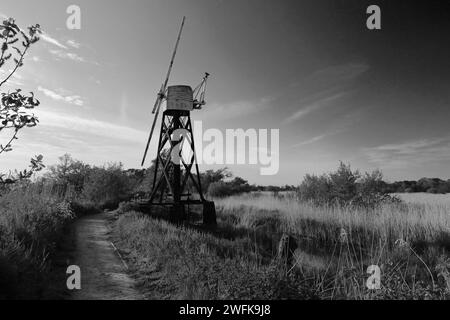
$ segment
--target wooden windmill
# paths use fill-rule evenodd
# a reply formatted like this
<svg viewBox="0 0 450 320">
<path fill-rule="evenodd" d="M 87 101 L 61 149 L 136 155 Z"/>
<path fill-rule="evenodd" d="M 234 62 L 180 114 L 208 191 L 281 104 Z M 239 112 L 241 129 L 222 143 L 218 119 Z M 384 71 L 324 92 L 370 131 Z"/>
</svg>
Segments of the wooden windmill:
<svg viewBox="0 0 450 320">
<path fill-rule="evenodd" d="M 163 103 L 166 102 L 166 110 L 163 112 L 156 156 L 152 189 L 148 203 L 151 206 L 166 206 L 170 208 L 171 215 L 179 221 L 186 219 L 186 206 L 193 205 L 203 205 L 203 223 L 209 225 L 216 225 L 215 203 L 205 199 L 202 188 L 196 155 L 192 124 L 190 115 L 191 111 L 201 109 L 205 104 L 205 96 L 207 81 L 210 74 L 206 73 L 201 82 L 194 90 L 188 85 L 167 86 L 185 22 L 184 16 L 165 80 L 158 94 L 152 111 L 155 115 L 141 165 L 144 165 L 157 120 Z M 184 157 L 185 153 L 189 154 L 188 158 Z M 190 188 L 194 189 L 192 194 Z M 192 198 L 197 195 L 197 199 Z"/>
</svg>

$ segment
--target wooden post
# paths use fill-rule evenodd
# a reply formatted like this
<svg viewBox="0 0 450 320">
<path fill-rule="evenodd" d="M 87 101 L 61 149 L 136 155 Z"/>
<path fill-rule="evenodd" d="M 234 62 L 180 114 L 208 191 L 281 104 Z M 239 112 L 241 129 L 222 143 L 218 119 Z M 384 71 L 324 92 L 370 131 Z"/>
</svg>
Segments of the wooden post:
<svg viewBox="0 0 450 320">
<path fill-rule="evenodd" d="M 286 233 L 284 233 L 281 238 L 279 242 L 278 250 L 276 259 L 278 264 L 288 266 L 292 265 L 295 250 L 299 247 L 298 246 L 296 239 Z"/>
</svg>

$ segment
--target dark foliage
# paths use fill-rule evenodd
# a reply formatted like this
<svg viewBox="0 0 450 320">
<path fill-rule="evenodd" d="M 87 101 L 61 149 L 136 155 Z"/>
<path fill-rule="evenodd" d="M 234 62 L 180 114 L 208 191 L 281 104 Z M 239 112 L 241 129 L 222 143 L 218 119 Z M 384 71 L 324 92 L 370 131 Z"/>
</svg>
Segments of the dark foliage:
<svg viewBox="0 0 450 320">
<path fill-rule="evenodd" d="M 371 173 L 360 174 L 358 170 L 352 171 L 351 167 L 341 162 L 337 170 L 328 174 L 324 174 L 320 176 L 312 175 L 306 175 L 298 190 L 298 197 L 304 201 L 310 201 L 317 205 L 329 205 L 338 204 L 341 206 L 351 205 L 366 208 L 373 208 L 383 203 L 392 202 L 399 202 L 400 200 L 392 196 L 388 195 L 381 171 L 376 170 Z"/>
<path fill-rule="evenodd" d="M 450 193 L 450 179 L 446 181 L 438 178 L 422 178 L 417 181 L 403 181 L 395 182 L 390 184 L 386 184 L 385 191 L 392 193 L 409 193 L 420 192 L 435 193 L 435 194 L 439 193 L 441 194 Z"/>
<path fill-rule="evenodd" d="M 208 177 L 213 177 L 216 179 L 211 179 L 209 182 L 207 191 L 209 196 L 216 197 L 225 197 L 234 195 L 238 194 L 247 193 L 254 190 L 254 187 L 250 186 L 248 182 L 240 177 L 236 177 L 229 181 L 223 180 L 227 177 L 231 177 L 231 173 L 228 173 L 227 169 L 220 169 L 222 170 L 215 171 L 209 170 L 205 176 Z"/>
</svg>

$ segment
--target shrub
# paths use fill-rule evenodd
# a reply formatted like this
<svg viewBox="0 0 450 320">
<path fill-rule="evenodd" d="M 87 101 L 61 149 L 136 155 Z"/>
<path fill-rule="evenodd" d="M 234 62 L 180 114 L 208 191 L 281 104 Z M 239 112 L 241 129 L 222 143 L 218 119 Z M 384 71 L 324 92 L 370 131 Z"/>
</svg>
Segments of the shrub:
<svg viewBox="0 0 450 320">
<path fill-rule="evenodd" d="M 208 189 L 208 193 L 211 197 L 215 197 L 220 198 L 230 196 L 233 194 L 233 190 L 231 185 L 225 182 L 221 181 L 217 182 L 214 182 L 210 184 Z"/>
<path fill-rule="evenodd" d="M 228 168 L 221 168 L 223 169 L 215 170 L 208 170 L 203 173 L 200 174 L 201 183 L 204 190 L 209 190 L 210 185 L 214 183 L 222 182 L 226 179 L 231 177 L 233 175 L 229 172 Z"/>
<path fill-rule="evenodd" d="M 95 167 L 90 170 L 84 184 L 81 198 L 92 201 L 97 204 L 98 207 L 103 208 L 114 208 L 118 206 L 121 201 L 128 200 L 131 198 L 134 185 L 128 176 L 123 172 L 121 164 L 111 164 L 105 167 Z"/>
<path fill-rule="evenodd" d="M 215 197 L 220 198 L 238 194 L 246 193 L 251 191 L 251 187 L 246 180 L 239 177 L 237 177 L 232 180 L 228 182 L 220 181 L 211 183 L 208 189 L 208 193 L 211 197 Z"/>
<path fill-rule="evenodd" d="M 140 207 L 139 203 L 133 200 L 129 201 L 121 202 L 118 207 L 117 212 L 119 214 L 124 214 L 131 211 L 139 211 Z"/>
<path fill-rule="evenodd" d="M 341 206 L 349 205 L 367 208 L 372 208 L 386 202 L 398 202 L 399 199 L 392 197 L 387 194 L 385 182 L 383 180 L 383 176 L 381 170 L 376 170 L 371 173 L 360 174 L 358 170 L 352 171 L 351 167 L 341 162 L 337 170 L 328 174 L 324 174 L 320 176 L 312 175 L 306 175 L 303 181 L 298 188 L 298 198 L 304 201 L 310 201 L 317 205 L 332 205 L 337 204 Z"/>
<path fill-rule="evenodd" d="M 91 167 L 81 161 L 73 159 L 69 154 L 65 154 L 59 158 L 59 163 L 48 168 L 49 170 L 45 176 L 54 183 L 63 186 L 72 186 L 75 192 L 80 193 L 83 189 L 85 181 L 91 169 Z"/>
<path fill-rule="evenodd" d="M 318 204 L 325 204 L 331 202 L 331 195 L 330 191 L 331 187 L 329 183 L 328 178 L 324 175 L 320 176 L 312 175 L 307 174 L 299 187 L 298 192 L 300 199 L 308 201 L 312 201 Z"/>
</svg>

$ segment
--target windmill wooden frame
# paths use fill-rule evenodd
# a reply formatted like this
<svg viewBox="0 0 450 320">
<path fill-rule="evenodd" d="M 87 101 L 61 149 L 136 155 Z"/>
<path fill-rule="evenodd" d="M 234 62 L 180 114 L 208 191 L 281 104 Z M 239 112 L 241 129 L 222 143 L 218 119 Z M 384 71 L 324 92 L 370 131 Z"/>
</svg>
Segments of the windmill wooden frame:
<svg viewBox="0 0 450 320">
<path fill-rule="evenodd" d="M 206 73 L 200 84 L 193 90 L 188 86 L 174 86 L 167 88 L 168 82 L 181 36 L 185 21 L 185 16 L 183 19 L 165 81 L 157 95 L 157 99 L 152 112 L 155 116 L 145 150 L 142 165 L 144 165 L 159 113 L 163 101 L 167 101 L 168 108 L 163 113 L 156 157 L 152 187 L 150 198 L 147 204 L 151 206 L 170 206 L 172 217 L 179 221 L 187 218 L 185 205 L 203 205 L 203 223 L 207 225 L 216 225 L 216 215 L 214 202 L 205 200 L 202 188 L 198 163 L 196 157 L 193 130 L 190 114 L 192 110 L 200 110 L 205 104 L 204 100 L 207 81 L 209 74 Z M 179 144 L 183 144 L 187 140 L 191 155 L 188 162 L 180 155 L 175 162 L 171 157 L 174 150 Z M 191 199 L 192 193 L 187 189 L 190 180 L 200 199 Z M 188 136 L 177 140 L 174 133 L 181 128 Z M 167 145 L 169 157 L 166 156 Z M 195 169 L 194 175 L 192 171 L 194 165 Z"/>
<path fill-rule="evenodd" d="M 195 143 L 193 137 L 192 125 L 189 111 L 173 110 L 164 111 L 162 120 L 156 160 L 152 191 L 150 198 L 151 203 L 156 205 L 158 204 L 163 205 L 167 204 L 163 200 L 164 196 L 171 196 L 174 202 L 180 202 L 188 204 L 192 204 L 199 203 L 198 201 L 183 199 L 183 197 L 190 197 L 190 194 L 185 194 L 187 183 L 190 180 L 198 193 L 200 198 L 200 203 L 202 203 L 206 201 L 203 195 L 198 164 L 196 160 L 195 149 Z M 170 158 L 165 159 L 165 147 L 169 143 L 169 155 L 173 152 L 174 148 L 183 142 L 184 136 L 179 140 L 172 140 L 171 136 L 177 129 L 185 129 L 188 133 L 188 144 L 192 153 L 189 161 L 186 162 L 184 158 L 180 157 L 181 164 L 174 164 Z M 160 191 L 160 202 L 154 202 L 154 201 L 158 191 Z M 161 165 L 162 173 L 158 176 L 158 170 Z M 195 177 L 192 173 L 192 169 L 195 164 Z M 172 168 L 174 179 L 170 179 L 171 171 Z M 183 166 L 184 172 L 182 172 L 181 165 Z M 164 187 L 163 180 L 166 183 Z"/>
</svg>

